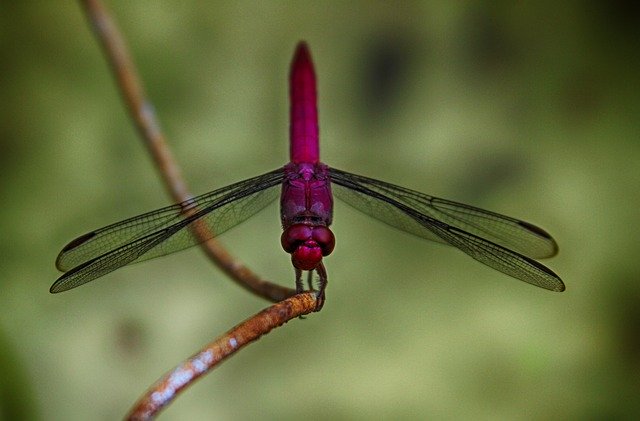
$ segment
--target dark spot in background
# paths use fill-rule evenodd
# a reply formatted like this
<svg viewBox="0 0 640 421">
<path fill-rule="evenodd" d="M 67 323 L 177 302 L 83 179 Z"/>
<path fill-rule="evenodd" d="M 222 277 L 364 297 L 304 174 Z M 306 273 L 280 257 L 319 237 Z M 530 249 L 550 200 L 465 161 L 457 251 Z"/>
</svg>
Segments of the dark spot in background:
<svg viewBox="0 0 640 421">
<path fill-rule="evenodd" d="M 137 320 L 127 318 L 118 321 L 115 327 L 114 334 L 114 341 L 118 350 L 127 357 L 134 358 L 144 353 L 147 346 L 145 330 L 140 322 Z"/>
<path fill-rule="evenodd" d="M 414 51 L 412 42 L 408 37 L 396 34 L 385 33 L 372 36 L 365 47 L 363 56 L 358 61 L 361 85 L 359 89 L 362 104 L 359 108 L 362 112 L 361 117 L 364 124 L 374 128 L 377 121 L 384 117 L 383 121 L 394 114 L 402 98 L 401 94 L 407 90 L 407 81 Z"/>
<path fill-rule="evenodd" d="M 502 69 L 513 65 L 517 57 L 517 43 L 513 40 L 500 17 L 485 10 L 475 10 L 467 15 L 463 26 L 459 49 L 462 55 L 463 67 L 467 72 L 479 76 L 491 76 Z"/>
<path fill-rule="evenodd" d="M 32 386 L 32 382 L 39 380 L 27 369 L 27 360 L 25 356 L 21 354 L 3 330 L 0 330 L 0 373 L 2 373 L 0 380 L 0 419 L 13 420 L 24 420 L 41 419 L 38 413 L 37 399 Z"/>
<path fill-rule="evenodd" d="M 632 372 L 639 373 L 640 367 L 640 274 L 626 276 L 628 280 L 619 287 L 615 289 L 615 295 L 611 298 L 611 302 L 610 306 L 613 310 L 613 331 L 617 338 L 618 350 L 620 357 L 620 361 Z"/>
<path fill-rule="evenodd" d="M 632 0 L 601 0 L 593 15 L 596 19 L 595 28 L 601 28 L 607 38 L 615 40 L 617 42 L 628 44 L 632 44 L 637 47 L 640 41 L 640 2 Z M 616 48 L 616 45 L 611 45 L 612 48 Z"/>
<path fill-rule="evenodd" d="M 5 174 L 11 173 L 18 163 L 23 160 L 24 152 L 23 146 L 20 142 L 20 128 L 17 124 L 4 121 L 4 117 L 0 117 L 0 164 Z"/>
</svg>

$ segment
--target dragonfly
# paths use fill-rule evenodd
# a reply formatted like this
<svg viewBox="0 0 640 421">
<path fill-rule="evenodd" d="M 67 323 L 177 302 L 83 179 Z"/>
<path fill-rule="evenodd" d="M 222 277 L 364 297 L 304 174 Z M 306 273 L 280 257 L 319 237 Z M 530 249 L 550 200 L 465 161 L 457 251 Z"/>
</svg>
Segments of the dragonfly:
<svg viewBox="0 0 640 421">
<path fill-rule="evenodd" d="M 323 307 L 328 279 L 323 258 L 331 254 L 335 246 L 335 237 L 330 228 L 333 217 L 333 195 L 354 208 L 393 227 L 420 237 L 455 247 L 481 263 L 512 277 L 547 290 L 560 292 L 566 288 L 559 276 L 536 260 L 554 256 L 558 251 L 557 243 L 545 230 L 527 222 L 468 205 L 432 196 L 382 181 L 330 167 L 319 160 L 319 132 L 315 70 L 307 44 L 300 41 L 295 51 L 289 76 L 290 118 L 290 162 L 275 170 L 221 188 L 205 194 L 92 231 L 73 240 L 62 249 L 56 260 L 56 267 L 64 273 L 51 286 L 50 293 L 58 293 L 80 286 L 124 266 L 176 252 L 195 245 L 224 232 L 244 221 L 279 198 L 282 229 L 281 246 L 291 256 L 297 293 L 305 291 L 303 272 L 308 274 L 308 288 L 316 293 L 316 312 Z M 317 290 L 312 284 L 314 273 L 317 278 Z"/>
</svg>

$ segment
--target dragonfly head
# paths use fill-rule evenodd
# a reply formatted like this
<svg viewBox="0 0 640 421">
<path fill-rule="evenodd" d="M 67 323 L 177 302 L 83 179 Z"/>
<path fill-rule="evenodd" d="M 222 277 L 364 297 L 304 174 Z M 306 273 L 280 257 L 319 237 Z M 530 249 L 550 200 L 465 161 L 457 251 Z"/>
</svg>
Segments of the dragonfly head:
<svg viewBox="0 0 640 421">
<path fill-rule="evenodd" d="M 313 226 L 302 224 L 295 224 L 286 228 L 281 237 L 281 243 L 284 250 L 292 255 L 292 262 L 295 267 L 302 270 L 313 270 L 321 261 L 323 257 L 328 255 L 333 251 L 335 244 L 335 239 L 333 234 L 329 228 L 325 226 Z"/>
</svg>

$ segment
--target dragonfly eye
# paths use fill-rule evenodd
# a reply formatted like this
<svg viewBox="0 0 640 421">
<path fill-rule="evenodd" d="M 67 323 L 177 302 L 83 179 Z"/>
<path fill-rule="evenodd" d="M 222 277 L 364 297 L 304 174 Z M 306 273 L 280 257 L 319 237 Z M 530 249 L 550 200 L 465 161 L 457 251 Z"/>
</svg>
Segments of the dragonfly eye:
<svg viewBox="0 0 640 421">
<path fill-rule="evenodd" d="M 284 250 L 289 253 L 293 253 L 300 245 L 311 239 L 312 235 L 312 228 L 306 225 L 300 224 L 296 224 L 285 229 L 281 236 L 281 244 Z"/>
<path fill-rule="evenodd" d="M 333 251 L 335 243 L 335 239 L 331 231 L 325 226 L 313 226 L 302 224 L 295 224 L 285 229 L 281 237 L 281 243 L 284 250 L 292 255 L 292 261 L 295 267 L 302 270 L 311 270 L 315 268 L 322 259 L 323 256 L 327 256 Z"/>
<path fill-rule="evenodd" d="M 307 247 L 320 247 L 322 251 L 322 256 L 327 256 L 332 252 L 335 246 L 335 237 L 329 228 L 325 226 L 311 226 L 303 224 L 295 224 L 285 229 L 281 236 L 281 244 L 285 252 L 292 253 L 304 244 Z"/>
<path fill-rule="evenodd" d="M 313 229 L 312 235 L 312 239 L 319 244 L 322 250 L 322 255 L 325 256 L 329 255 L 333 251 L 335 244 L 335 238 L 333 234 L 329 228 L 325 226 L 318 226 Z"/>
</svg>

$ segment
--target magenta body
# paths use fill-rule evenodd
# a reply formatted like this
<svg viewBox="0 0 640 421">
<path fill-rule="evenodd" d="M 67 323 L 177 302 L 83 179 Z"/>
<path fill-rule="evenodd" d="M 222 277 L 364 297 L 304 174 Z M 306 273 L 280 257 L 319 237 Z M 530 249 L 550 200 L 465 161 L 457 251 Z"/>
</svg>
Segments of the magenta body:
<svg viewBox="0 0 640 421">
<path fill-rule="evenodd" d="M 319 163 L 289 163 L 284 167 L 285 175 L 281 197 L 281 220 L 284 228 L 294 224 L 308 224 L 329 226 L 332 221 L 332 212 L 333 202 L 326 165 Z"/>
<path fill-rule="evenodd" d="M 290 158 L 291 162 L 284 167 L 284 178 L 281 196 L 281 220 L 284 231 L 281 238 L 282 247 L 292 255 L 292 262 L 297 270 L 314 270 L 321 264 L 322 257 L 331 253 L 335 244 L 334 236 L 328 228 L 332 221 L 333 201 L 327 167 L 319 161 L 319 134 L 315 72 L 306 43 L 300 43 L 296 50 L 292 64 L 290 76 Z"/>
<path fill-rule="evenodd" d="M 290 161 L 294 163 L 317 163 L 319 159 L 319 130 L 317 108 L 317 97 L 315 71 L 306 43 L 301 42 L 296 49 L 290 72 Z"/>
</svg>

